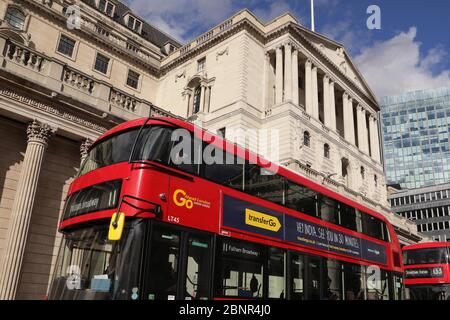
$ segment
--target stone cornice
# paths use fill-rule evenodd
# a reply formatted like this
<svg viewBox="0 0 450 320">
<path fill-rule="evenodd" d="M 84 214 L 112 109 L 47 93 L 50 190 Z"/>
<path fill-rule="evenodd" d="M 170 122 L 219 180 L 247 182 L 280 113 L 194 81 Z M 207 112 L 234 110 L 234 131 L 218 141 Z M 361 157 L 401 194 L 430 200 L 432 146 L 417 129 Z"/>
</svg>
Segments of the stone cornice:
<svg viewBox="0 0 450 320">
<path fill-rule="evenodd" d="M 100 133 L 106 132 L 108 129 L 83 118 L 72 113 L 67 112 L 63 110 L 59 107 L 51 106 L 32 98 L 27 97 L 16 92 L 5 88 L 0 88 L 0 96 L 9 99 L 19 102 L 48 114 L 61 118 L 82 126 L 96 131 Z"/>
</svg>

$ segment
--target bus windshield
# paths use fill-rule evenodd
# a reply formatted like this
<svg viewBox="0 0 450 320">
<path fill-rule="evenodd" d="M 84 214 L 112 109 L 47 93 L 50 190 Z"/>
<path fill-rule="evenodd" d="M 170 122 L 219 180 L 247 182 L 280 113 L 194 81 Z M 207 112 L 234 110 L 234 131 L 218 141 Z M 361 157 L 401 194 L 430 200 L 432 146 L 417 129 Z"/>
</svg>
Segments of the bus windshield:
<svg viewBox="0 0 450 320">
<path fill-rule="evenodd" d="M 436 248 L 428 248 L 412 250 L 407 250 L 403 252 L 404 258 L 404 264 L 407 265 L 431 264 L 444 264 L 448 262 L 448 248 L 444 247 L 438 247 Z"/>
<path fill-rule="evenodd" d="M 138 283 L 139 279 L 138 268 L 139 264 L 145 224 L 142 219 L 132 221 L 129 227 L 124 230 L 124 234 L 121 240 L 117 242 L 107 241 L 108 227 L 104 225 L 94 226 L 79 229 L 64 235 L 58 258 L 49 298 L 58 300 L 71 299 L 138 299 L 139 293 Z"/>
</svg>

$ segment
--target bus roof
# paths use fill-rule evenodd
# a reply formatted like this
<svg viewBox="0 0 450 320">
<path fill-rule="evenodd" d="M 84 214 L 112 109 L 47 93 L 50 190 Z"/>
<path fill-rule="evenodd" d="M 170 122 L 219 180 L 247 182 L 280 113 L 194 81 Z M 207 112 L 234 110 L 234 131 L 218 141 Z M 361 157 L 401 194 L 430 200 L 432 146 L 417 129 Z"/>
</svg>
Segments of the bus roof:
<svg viewBox="0 0 450 320">
<path fill-rule="evenodd" d="M 350 199 L 339 194 L 324 186 L 312 181 L 293 170 L 286 167 L 275 164 L 252 152 L 216 135 L 193 124 L 176 118 L 164 117 L 152 117 L 150 118 L 141 118 L 125 122 L 109 130 L 99 137 L 91 147 L 95 146 L 99 142 L 107 137 L 128 129 L 141 126 L 147 122 L 159 122 L 162 124 L 167 124 L 183 128 L 190 131 L 194 131 L 194 128 L 207 137 L 211 136 L 215 137 L 215 143 L 225 143 L 226 146 L 233 146 L 239 155 L 245 154 L 248 158 L 251 154 L 255 159 L 269 165 L 271 169 L 276 169 L 278 173 L 285 177 L 294 181 L 298 181 L 305 186 L 310 188 L 325 195 L 335 199 L 366 213 L 367 213 L 385 222 L 389 222 L 385 216 Z"/>
<path fill-rule="evenodd" d="M 450 247 L 450 242 L 430 242 L 426 243 L 419 243 L 403 247 L 402 251 L 409 250 L 413 250 L 431 248 L 446 247 Z"/>
</svg>

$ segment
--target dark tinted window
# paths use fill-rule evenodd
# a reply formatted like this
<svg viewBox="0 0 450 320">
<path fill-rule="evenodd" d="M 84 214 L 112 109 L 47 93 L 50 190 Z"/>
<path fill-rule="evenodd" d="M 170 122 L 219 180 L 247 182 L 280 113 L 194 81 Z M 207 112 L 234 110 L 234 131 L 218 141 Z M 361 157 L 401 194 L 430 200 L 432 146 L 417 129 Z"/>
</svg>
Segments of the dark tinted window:
<svg viewBox="0 0 450 320">
<path fill-rule="evenodd" d="M 61 35 L 58 46 L 58 52 L 59 52 L 70 57 L 72 57 L 75 45 L 75 41 L 63 35 Z"/>
<path fill-rule="evenodd" d="M 355 209 L 349 206 L 342 203 L 340 205 L 340 225 L 351 230 L 356 231 L 360 231 L 362 230 L 358 230 L 358 226 L 357 217 Z"/>
<path fill-rule="evenodd" d="M 131 151 L 139 129 L 133 129 L 133 130 L 121 133 L 108 138 L 95 145 L 90 151 L 80 170 L 80 176 L 94 170 L 106 166 L 121 162 L 128 161 L 131 153 Z"/>
<path fill-rule="evenodd" d="M 218 243 L 217 251 L 218 255 L 215 292 L 217 296 L 227 296 L 247 298 L 262 298 L 263 294 L 263 277 L 264 255 L 264 248 L 255 244 L 231 239 L 221 239 Z"/>
<path fill-rule="evenodd" d="M 233 188 L 241 191 L 243 188 L 244 160 L 211 145 L 205 145 L 204 151 L 204 155 L 210 157 L 210 163 L 208 163 L 208 159 L 205 159 L 204 171 L 203 176 L 207 179 Z"/>
<path fill-rule="evenodd" d="M 271 202 L 279 204 L 284 204 L 284 178 L 253 164 L 247 164 L 245 172 L 245 191 L 252 195 Z"/>
<path fill-rule="evenodd" d="M 343 277 L 344 299 L 347 300 L 365 300 L 365 283 L 364 278 L 363 267 L 361 266 L 348 263 L 343 263 Z"/>
<path fill-rule="evenodd" d="M 388 240 L 388 237 L 386 233 L 386 228 L 384 222 L 377 218 L 367 214 L 363 214 L 363 233 L 367 235 L 375 238 L 381 240 Z"/>
<path fill-rule="evenodd" d="M 339 217 L 340 203 L 337 201 L 328 197 L 324 196 L 320 196 L 319 209 L 319 215 L 323 220 L 336 224 L 339 222 Z"/>
<path fill-rule="evenodd" d="M 403 255 L 404 265 L 427 264 L 438 264 L 442 263 L 443 264 L 448 262 L 448 248 L 444 247 L 438 248 L 428 248 L 412 250 L 408 250 L 404 251 Z"/>
<path fill-rule="evenodd" d="M 169 162 L 170 153 L 171 137 L 173 130 L 172 128 L 159 126 L 154 126 L 150 127 L 143 129 L 136 145 L 135 151 L 133 156 L 133 160 L 149 160 L 159 162 L 166 164 Z"/>
<path fill-rule="evenodd" d="M 324 298 L 330 300 L 342 300 L 342 276 L 341 263 L 338 261 L 330 259 L 324 259 L 324 269 L 325 283 Z"/>
<path fill-rule="evenodd" d="M 290 208 L 298 211 L 305 214 L 313 216 L 317 216 L 317 193 L 310 189 L 303 186 L 297 184 L 291 181 L 287 181 L 286 188 L 286 193 L 285 197 L 286 199 L 286 206 Z"/>
</svg>

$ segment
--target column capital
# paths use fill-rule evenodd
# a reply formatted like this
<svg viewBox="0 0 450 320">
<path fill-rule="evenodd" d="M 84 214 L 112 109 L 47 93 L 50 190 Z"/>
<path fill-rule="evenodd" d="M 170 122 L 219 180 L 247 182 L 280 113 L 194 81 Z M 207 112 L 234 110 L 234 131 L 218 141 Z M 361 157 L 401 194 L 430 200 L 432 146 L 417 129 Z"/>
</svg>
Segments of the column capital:
<svg viewBox="0 0 450 320">
<path fill-rule="evenodd" d="M 365 110 L 361 104 L 358 104 L 357 106 L 357 110 L 360 111 L 365 111 Z"/>
<path fill-rule="evenodd" d="M 284 47 L 287 47 L 292 48 L 293 46 L 292 42 L 289 40 L 287 42 L 286 40 L 283 44 Z"/>
<path fill-rule="evenodd" d="M 92 146 L 93 142 L 91 139 L 87 138 L 82 142 L 80 146 L 80 150 L 81 158 L 83 159 L 87 157 L 88 155 L 89 148 Z"/>
<path fill-rule="evenodd" d="M 47 124 L 39 122 L 40 121 L 34 120 L 28 125 L 27 130 L 27 132 L 28 142 L 38 142 L 47 145 L 50 140 L 54 135 L 57 129 Z"/>
<path fill-rule="evenodd" d="M 325 74 L 323 78 L 324 82 L 329 82 L 330 80 L 330 76 L 327 74 Z"/>
<path fill-rule="evenodd" d="M 281 51 L 284 46 L 284 44 L 279 44 L 278 45 L 277 44 L 275 48 L 277 51 Z"/>
<path fill-rule="evenodd" d="M 311 60 L 309 59 L 307 59 L 305 63 L 305 66 L 310 67 L 312 67 L 313 64 Z"/>
<path fill-rule="evenodd" d="M 345 99 L 349 99 L 350 97 L 348 93 L 346 92 L 343 93 L 343 98 Z"/>
<path fill-rule="evenodd" d="M 292 49 L 293 49 L 292 54 L 298 56 L 299 50 L 298 52 L 298 47 L 294 45 Z"/>
</svg>

